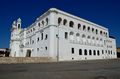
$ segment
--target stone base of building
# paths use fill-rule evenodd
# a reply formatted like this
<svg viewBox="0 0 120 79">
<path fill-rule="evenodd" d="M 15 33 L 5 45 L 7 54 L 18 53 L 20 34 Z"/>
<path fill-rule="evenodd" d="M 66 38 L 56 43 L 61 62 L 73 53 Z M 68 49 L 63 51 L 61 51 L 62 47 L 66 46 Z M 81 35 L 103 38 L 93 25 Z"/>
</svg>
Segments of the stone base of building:
<svg viewBox="0 0 120 79">
<path fill-rule="evenodd" d="M 44 62 L 42 63 L 49 62 L 57 62 L 57 60 L 55 59 L 50 58 L 52 57 L 0 57 L 0 64 L 11 64 L 24 63 L 41 63 Z"/>
</svg>

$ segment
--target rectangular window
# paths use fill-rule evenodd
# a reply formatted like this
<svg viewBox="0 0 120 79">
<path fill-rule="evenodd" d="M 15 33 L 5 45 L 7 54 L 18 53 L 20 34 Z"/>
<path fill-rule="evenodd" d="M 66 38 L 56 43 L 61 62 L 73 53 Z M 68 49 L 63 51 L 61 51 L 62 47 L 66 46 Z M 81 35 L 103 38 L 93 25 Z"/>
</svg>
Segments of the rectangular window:
<svg viewBox="0 0 120 79">
<path fill-rule="evenodd" d="M 68 39 L 68 34 L 69 33 L 65 32 L 65 39 Z"/>
<path fill-rule="evenodd" d="M 72 54 L 74 54 L 74 48 L 71 49 Z"/>
</svg>

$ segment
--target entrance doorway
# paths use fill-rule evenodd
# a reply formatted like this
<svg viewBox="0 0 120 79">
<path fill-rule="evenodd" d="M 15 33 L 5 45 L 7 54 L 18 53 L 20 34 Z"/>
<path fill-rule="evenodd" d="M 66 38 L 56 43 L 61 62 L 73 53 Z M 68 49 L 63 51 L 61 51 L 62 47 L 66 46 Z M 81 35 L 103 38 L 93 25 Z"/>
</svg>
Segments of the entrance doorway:
<svg viewBox="0 0 120 79">
<path fill-rule="evenodd" d="M 31 57 L 31 50 L 27 50 L 26 57 Z"/>
</svg>

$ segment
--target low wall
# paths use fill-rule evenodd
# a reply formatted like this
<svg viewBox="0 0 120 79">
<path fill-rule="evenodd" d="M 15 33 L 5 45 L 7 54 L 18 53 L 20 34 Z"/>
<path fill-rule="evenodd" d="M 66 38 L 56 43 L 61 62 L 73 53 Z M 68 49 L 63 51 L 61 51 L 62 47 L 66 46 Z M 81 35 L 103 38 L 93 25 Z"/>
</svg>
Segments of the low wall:
<svg viewBox="0 0 120 79">
<path fill-rule="evenodd" d="M 18 63 L 35 63 L 48 62 L 55 62 L 57 61 L 49 57 L 0 57 L 0 64 L 5 64 Z"/>
</svg>

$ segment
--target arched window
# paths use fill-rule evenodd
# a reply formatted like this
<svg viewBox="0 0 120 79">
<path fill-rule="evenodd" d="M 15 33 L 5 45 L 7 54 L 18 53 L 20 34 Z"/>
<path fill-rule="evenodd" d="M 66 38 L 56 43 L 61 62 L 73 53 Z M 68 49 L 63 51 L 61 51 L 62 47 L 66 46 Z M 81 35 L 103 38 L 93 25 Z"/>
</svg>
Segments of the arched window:
<svg viewBox="0 0 120 79">
<path fill-rule="evenodd" d="M 58 23 L 60 26 L 60 24 L 62 20 L 63 19 L 59 17 L 58 19 Z"/>
<path fill-rule="evenodd" d="M 105 37 L 105 33 L 104 31 L 104 35 Z"/>
<path fill-rule="evenodd" d="M 73 27 L 74 26 L 74 22 L 72 21 L 70 21 L 69 24 L 70 27 Z"/>
<path fill-rule="evenodd" d="M 78 37 L 81 35 L 78 33 L 75 35 Z"/>
<path fill-rule="evenodd" d="M 96 28 L 96 34 L 98 34 L 98 30 Z"/>
<path fill-rule="evenodd" d="M 65 18 L 63 21 L 63 25 L 66 25 L 67 24 L 67 20 Z"/>
<path fill-rule="evenodd" d="M 100 55 L 99 49 L 97 52 L 97 55 Z"/>
<path fill-rule="evenodd" d="M 89 35 L 87 38 L 88 39 L 88 43 L 91 43 L 90 37 L 91 38 Z"/>
<path fill-rule="evenodd" d="M 88 32 L 90 32 L 90 27 L 88 27 Z"/>
<path fill-rule="evenodd" d="M 90 49 L 89 51 L 89 55 L 92 55 L 92 51 Z"/>
<path fill-rule="evenodd" d="M 39 28 L 41 24 L 39 22 L 38 24 Z"/>
<path fill-rule="evenodd" d="M 112 51 L 111 49 L 111 53 L 112 55 Z"/>
<path fill-rule="evenodd" d="M 86 37 L 84 33 L 82 36 L 82 38 L 85 38 Z"/>
<path fill-rule="evenodd" d="M 96 55 L 96 51 L 95 50 L 93 51 L 94 55 Z"/>
<path fill-rule="evenodd" d="M 94 28 L 92 28 L 92 32 L 94 32 Z"/>
<path fill-rule="evenodd" d="M 84 52 L 84 55 L 87 55 L 87 50 L 85 48 Z"/>
<path fill-rule="evenodd" d="M 86 43 L 86 37 L 83 33 L 82 37 L 83 43 Z"/>
<path fill-rule="evenodd" d="M 70 35 L 70 40 L 74 40 L 74 32 L 71 31 L 69 35 Z"/>
<path fill-rule="evenodd" d="M 100 35 L 102 35 L 102 31 L 100 31 Z"/>
<path fill-rule="evenodd" d="M 78 27 L 79 30 L 81 26 L 81 25 L 79 22 Z"/>
<path fill-rule="evenodd" d="M 80 34 L 78 33 L 77 32 L 76 36 L 78 43 L 80 40 Z"/>
<path fill-rule="evenodd" d="M 79 49 L 79 55 L 82 55 L 82 49 Z"/>
<path fill-rule="evenodd" d="M 43 21 L 42 21 L 42 22 L 43 27 L 45 22 Z"/>
<path fill-rule="evenodd" d="M 104 54 L 104 50 L 102 50 L 102 54 Z"/>
<path fill-rule="evenodd" d="M 106 36 L 107 38 L 107 34 L 106 32 Z"/>
<path fill-rule="evenodd" d="M 48 18 L 46 18 L 46 26 L 48 23 Z"/>
<path fill-rule="evenodd" d="M 86 26 L 84 24 L 83 26 L 83 31 L 87 30 L 86 29 Z"/>
</svg>

